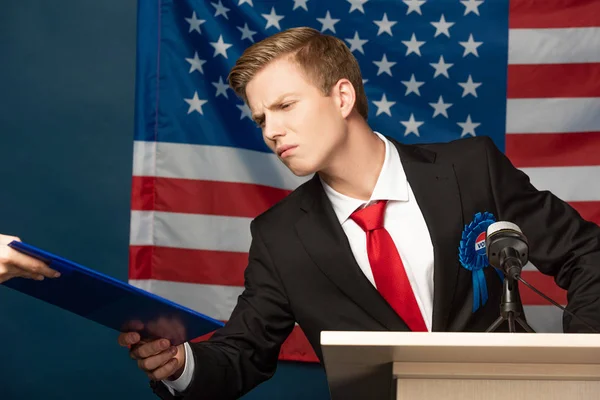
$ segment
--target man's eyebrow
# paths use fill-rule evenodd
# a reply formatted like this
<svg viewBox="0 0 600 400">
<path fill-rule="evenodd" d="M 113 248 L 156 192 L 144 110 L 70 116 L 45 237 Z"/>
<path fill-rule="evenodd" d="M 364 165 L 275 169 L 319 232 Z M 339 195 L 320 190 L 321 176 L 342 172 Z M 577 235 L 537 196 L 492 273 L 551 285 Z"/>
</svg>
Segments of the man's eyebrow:
<svg viewBox="0 0 600 400">
<path fill-rule="evenodd" d="M 262 113 L 258 114 L 252 114 L 252 119 L 255 123 L 260 124 L 264 119 L 264 114 Z"/>
<path fill-rule="evenodd" d="M 283 94 L 276 98 L 276 99 L 273 103 L 266 107 L 267 109 L 271 109 L 279 105 L 283 102 L 284 98 L 293 95 L 295 95 L 295 92 L 288 92 Z M 264 113 L 260 113 L 258 114 L 252 114 L 252 119 L 257 123 L 261 123 L 264 118 Z"/>
</svg>

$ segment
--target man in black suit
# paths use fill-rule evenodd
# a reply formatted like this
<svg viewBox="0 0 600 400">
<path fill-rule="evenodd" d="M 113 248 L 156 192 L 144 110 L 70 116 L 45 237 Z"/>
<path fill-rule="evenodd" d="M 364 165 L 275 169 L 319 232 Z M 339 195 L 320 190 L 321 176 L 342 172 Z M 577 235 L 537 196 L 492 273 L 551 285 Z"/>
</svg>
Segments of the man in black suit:
<svg viewBox="0 0 600 400">
<path fill-rule="evenodd" d="M 489 296 L 474 291 L 472 275 L 478 255 L 473 241 L 461 244 L 463 231 L 471 222 L 512 221 L 521 227 L 531 246 L 530 259 L 542 272 L 554 276 L 558 285 L 568 290 L 569 309 L 592 326 L 600 327 L 600 227 L 583 220 L 571 207 L 548 192 L 537 191 L 486 136 L 443 144 L 405 145 L 372 130 L 367 123 L 367 102 L 358 64 L 342 41 L 309 28 L 295 28 L 276 34 L 247 49 L 230 73 L 230 85 L 251 108 L 254 120 L 261 126 L 265 142 L 296 176 L 315 176 L 251 223 L 252 241 L 245 277 L 245 289 L 226 326 L 215 333 L 209 341 L 172 347 L 162 339 L 143 344 L 135 332 L 120 334 L 119 344 L 131 347 L 130 354 L 151 379 L 154 392 L 162 398 L 209 399 L 237 398 L 274 374 L 281 345 L 298 322 L 317 354 L 322 359 L 319 340 L 321 330 L 410 331 L 485 331 L 498 316 L 503 282 L 493 267 L 480 269 Z M 565 332 L 584 332 L 587 328 L 569 317 L 564 318 Z"/>
</svg>

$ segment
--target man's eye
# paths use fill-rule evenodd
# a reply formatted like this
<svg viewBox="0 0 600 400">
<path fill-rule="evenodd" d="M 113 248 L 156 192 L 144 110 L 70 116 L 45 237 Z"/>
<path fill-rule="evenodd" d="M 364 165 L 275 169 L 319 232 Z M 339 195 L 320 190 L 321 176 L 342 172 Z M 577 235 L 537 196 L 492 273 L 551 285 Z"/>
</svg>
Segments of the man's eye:
<svg viewBox="0 0 600 400">
<path fill-rule="evenodd" d="M 285 109 L 289 108 L 289 105 L 290 107 L 292 103 L 288 103 L 281 105 L 281 109 Z"/>
</svg>

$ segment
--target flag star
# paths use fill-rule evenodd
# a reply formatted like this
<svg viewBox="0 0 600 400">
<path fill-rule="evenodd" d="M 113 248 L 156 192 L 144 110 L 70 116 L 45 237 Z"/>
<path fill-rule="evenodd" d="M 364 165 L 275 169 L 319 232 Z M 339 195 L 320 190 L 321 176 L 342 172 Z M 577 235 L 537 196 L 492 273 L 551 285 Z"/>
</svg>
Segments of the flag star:
<svg viewBox="0 0 600 400">
<path fill-rule="evenodd" d="M 453 105 L 454 104 L 448 103 L 444 103 L 443 98 L 441 95 L 440 96 L 437 103 L 430 103 L 428 104 L 434 108 L 434 113 L 432 118 L 434 118 L 438 115 L 442 115 L 448 118 L 447 109 Z"/>
<path fill-rule="evenodd" d="M 246 117 L 251 120 L 252 120 L 252 114 L 250 109 L 246 103 L 241 104 L 243 105 L 236 105 L 237 108 L 241 110 L 241 114 L 240 119 L 241 120 Z"/>
<path fill-rule="evenodd" d="M 305 9 L 308 12 L 307 3 L 309 0 L 294 0 L 294 5 L 293 10 L 300 7 Z"/>
<path fill-rule="evenodd" d="M 439 59 L 438 63 L 430 63 L 431 66 L 435 68 L 434 78 L 435 78 L 440 75 L 443 75 L 449 78 L 448 69 L 454 65 L 455 64 L 449 63 L 445 63 L 443 55 Z"/>
<path fill-rule="evenodd" d="M 449 28 L 453 26 L 456 23 L 452 22 L 446 22 L 445 19 L 444 15 L 442 14 L 440 19 L 439 22 L 431 22 L 431 23 L 436 29 L 436 31 L 434 37 L 436 37 L 441 34 L 443 34 L 450 38 Z"/>
<path fill-rule="evenodd" d="M 422 15 L 421 9 L 420 7 L 427 1 L 423 0 L 403 0 L 403 1 L 408 7 L 406 14 L 407 15 L 414 11 L 418 13 L 420 15 Z"/>
<path fill-rule="evenodd" d="M 239 0 L 238 5 L 239 6 L 240 6 L 246 3 L 253 7 L 253 0 Z"/>
<path fill-rule="evenodd" d="M 353 39 L 348 38 L 345 39 L 351 46 L 350 50 L 352 51 L 357 50 L 363 54 L 364 54 L 363 45 L 369 41 L 365 39 L 360 39 L 360 38 L 357 31 L 355 31 L 355 34 Z"/>
<path fill-rule="evenodd" d="M 420 56 L 421 56 L 420 47 L 426 42 L 424 41 L 417 41 L 415 34 L 413 33 L 411 38 L 410 41 L 402 41 L 403 44 L 407 46 L 407 50 L 405 55 L 407 56 L 412 53 L 414 53 Z"/>
<path fill-rule="evenodd" d="M 197 17 L 195 11 L 194 11 L 191 18 L 185 18 L 185 20 L 190 24 L 189 29 L 188 33 L 189 33 L 195 30 L 196 31 L 201 34 L 200 26 L 206 22 L 206 20 L 197 19 Z"/>
<path fill-rule="evenodd" d="M 401 83 L 405 85 L 407 87 L 405 95 L 406 96 L 411 93 L 414 93 L 420 96 L 420 93 L 419 88 L 426 82 L 422 82 L 416 81 L 414 74 L 413 75 L 412 73 L 410 81 L 401 81 Z"/>
<path fill-rule="evenodd" d="M 222 77 L 220 76 L 218 82 L 212 82 L 212 85 L 216 87 L 217 91 L 215 97 L 217 97 L 222 94 L 225 98 L 228 98 L 227 88 L 228 90 L 229 86 L 225 83 L 224 84 Z"/>
<path fill-rule="evenodd" d="M 185 60 L 190 63 L 190 68 L 189 73 L 191 73 L 196 70 L 201 71 L 199 72 L 203 74 L 203 66 L 206 62 L 206 60 L 199 59 L 198 53 L 196 52 L 195 51 L 194 58 L 186 58 Z"/>
<path fill-rule="evenodd" d="M 322 25 L 321 32 L 323 32 L 328 29 L 332 31 L 334 33 L 336 33 L 334 25 L 340 21 L 340 19 L 332 19 L 329 11 L 327 11 L 325 18 L 317 18 L 317 19 Z"/>
<path fill-rule="evenodd" d="M 244 27 L 237 27 L 238 30 L 242 33 L 241 40 L 248 39 L 253 43 L 254 43 L 253 35 L 254 35 L 258 32 L 250 30 L 247 23 L 245 23 Z"/>
<path fill-rule="evenodd" d="M 198 96 L 197 92 L 195 91 L 192 99 L 183 99 L 189 104 L 189 108 L 187 114 L 189 114 L 194 111 L 196 111 L 202 115 L 203 115 L 203 111 L 202 107 L 206 102 L 207 104 L 207 100 L 199 99 Z"/>
<path fill-rule="evenodd" d="M 351 9 L 350 7 L 349 13 L 351 13 L 355 10 L 359 10 L 360 12 L 364 14 L 365 12 L 363 6 L 365 3 L 369 1 L 370 0 L 347 0 L 351 5 Z"/>
<path fill-rule="evenodd" d="M 211 3 L 212 6 L 215 7 L 216 11 L 214 16 L 216 17 L 220 15 L 224 16 L 226 20 L 227 19 L 228 19 L 227 11 L 228 13 L 230 10 L 230 9 L 223 6 L 222 1 L 223 0 L 219 0 L 219 3 Z"/>
<path fill-rule="evenodd" d="M 210 42 L 210 45 L 214 47 L 215 49 L 213 56 L 214 57 L 215 57 L 219 54 L 223 55 L 226 58 L 228 58 L 227 51 L 228 48 L 232 47 L 232 44 L 225 43 L 222 36 L 221 34 L 217 42 Z"/>
<path fill-rule="evenodd" d="M 388 101 L 386 97 L 386 94 L 384 93 L 381 100 L 379 101 L 371 101 L 378 107 L 377 111 L 376 116 L 380 115 L 381 113 L 385 113 L 389 115 L 391 118 L 391 112 L 390 108 L 397 102 L 392 101 Z"/>
<path fill-rule="evenodd" d="M 462 129 L 461 138 L 462 138 L 467 135 L 471 135 L 474 137 L 476 136 L 475 132 L 475 128 L 476 128 L 482 124 L 480 123 L 473 123 L 469 114 L 466 121 L 463 123 L 457 123 Z"/>
<path fill-rule="evenodd" d="M 391 29 L 396 23 L 397 25 L 397 21 L 389 21 L 387 17 L 387 13 L 384 13 L 382 20 L 378 21 L 373 21 L 379 28 L 378 32 L 378 36 L 382 34 L 383 32 L 387 32 L 390 36 L 393 36 Z"/>
<path fill-rule="evenodd" d="M 412 112 L 408 121 L 399 121 L 406 127 L 405 131 L 404 136 L 406 136 L 412 133 L 419 137 L 419 133 L 418 128 L 425 123 L 422 121 L 416 121 Z"/>
<path fill-rule="evenodd" d="M 261 14 L 267 21 L 265 28 L 265 30 L 272 26 L 278 28 L 276 29 L 281 30 L 280 24 L 279 23 L 284 17 L 284 15 L 280 15 L 276 14 L 275 8 L 273 6 L 270 14 Z"/>
<path fill-rule="evenodd" d="M 463 56 L 464 57 L 469 54 L 474 54 L 477 58 L 478 56 L 477 48 L 484 42 L 478 42 L 474 41 L 473 35 L 471 34 L 470 33 L 468 41 L 464 42 L 459 42 L 460 45 L 464 47 L 464 51 Z"/>
<path fill-rule="evenodd" d="M 363 79 L 362 81 L 363 85 L 367 83 L 368 81 L 368 79 Z"/>
<path fill-rule="evenodd" d="M 461 3 L 465 6 L 465 10 L 464 15 L 466 15 L 471 12 L 479 16 L 479 12 L 478 8 L 483 2 L 483 0 L 461 0 Z"/>
<path fill-rule="evenodd" d="M 387 60 L 387 58 L 386 54 L 384 54 L 381 61 L 374 61 L 373 63 L 377 65 L 379 67 L 377 75 L 379 75 L 378 76 L 384 72 L 388 73 L 391 76 L 393 76 L 391 71 L 391 67 L 397 63 L 395 62 L 391 62 Z"/>
<path fill-rule="evenodd" d="M 475 97 L 477 97 L 476 89 L 483 83 L 479 83 L 473 82 L 471 75 L 469 75 L 468 78 L 469 79 L 465 82 L 461 82 L 457 83 L 462 87 L 463 87 L 463 92 L 462 97 L 464 97 L 468 95 L 468 94 L 472 94 Z"/>
</svg>

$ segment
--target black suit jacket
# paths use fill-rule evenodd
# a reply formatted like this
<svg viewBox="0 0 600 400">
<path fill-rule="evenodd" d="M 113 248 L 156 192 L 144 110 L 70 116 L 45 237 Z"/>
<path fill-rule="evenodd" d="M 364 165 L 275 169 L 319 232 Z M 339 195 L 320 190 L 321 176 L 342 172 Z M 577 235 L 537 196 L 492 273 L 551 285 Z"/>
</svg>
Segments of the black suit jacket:
<svg viewBox="0 0 600 400">
<path fill-rule="evenodd" d="M 251 223 L 252 241 L 245 277 L 245 289 L 226 326 L 214 334 L 210 341 L 192 344 L 196 367 L 192 383 L 184 394 L 186 399 L 236 399 L 274 374 L 280 348 L 297 321 L 321 361 L 320 334 L 323 330 L 405 331 L 409 329 L 362 273 L 352 254 L 347 238 L 316 175 Z M 554 276 L 557 284 L 568 291 L 568 308 L 593 326 L 600 327 L 600 227 L 582 219 L 575 210 L 549 192 L 535 190 L 524 173 L 514 167 L 486 136 L 439 144 L 405 145 L 391 139 L 397 148 L 408 180 L 424 216 L 434 248 L 433 331 L 485 331 L 498 316 L 502 284 L 494 268 L 484 268 L 490 298 L 477 312 L 472 312 L 473 291 L 471 273 L 460 265 L 458 254 L 462 231 L 478 212 L 490 212 L 499 220 L 511 221 L 520 226 L 530 243 L 530 260 L 543 273 Z M 586 328 L 566 315 L 564 319 L 564 332 L 584 332 Z M 172 398 L 162 383 L 150 383 L 156 393 L 163 398 Z"/>
</svg>

